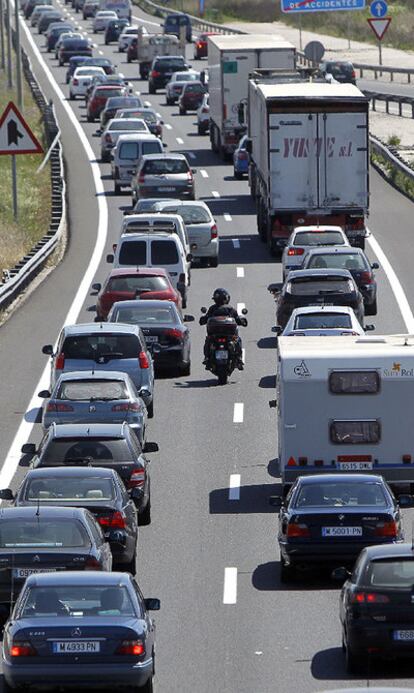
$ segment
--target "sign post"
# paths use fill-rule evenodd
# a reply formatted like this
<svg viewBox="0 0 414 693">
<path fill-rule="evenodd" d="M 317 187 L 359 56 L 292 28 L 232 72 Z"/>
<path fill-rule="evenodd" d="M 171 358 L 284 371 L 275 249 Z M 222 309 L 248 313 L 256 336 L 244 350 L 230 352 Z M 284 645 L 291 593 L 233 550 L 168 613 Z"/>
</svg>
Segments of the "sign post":
<svg viewBox="0 0 414 693">
<path fill-rule="evenodd" d="M 13 215 L 17 220 L 18 212 L 17 187 L 17 178 L 16 155 L 42 153 L 43 149 L 41 145 L 24 119 L 22 115 L 13 103 L 10 101 L 0 118 L 0 155 L 11 155 L 12 181 Z"/>
<path fill-rule="evenodd" d="M 382 65 L 382 40 L 391 22 L 391 17 L 387 17 L 388 6 L 386 0 L 373 0 L 370 6 L 370 10 L 372 17 L 367 19 L 368 23 L 378 39 L 379 59 L 379 65 Z"/>
</svg>

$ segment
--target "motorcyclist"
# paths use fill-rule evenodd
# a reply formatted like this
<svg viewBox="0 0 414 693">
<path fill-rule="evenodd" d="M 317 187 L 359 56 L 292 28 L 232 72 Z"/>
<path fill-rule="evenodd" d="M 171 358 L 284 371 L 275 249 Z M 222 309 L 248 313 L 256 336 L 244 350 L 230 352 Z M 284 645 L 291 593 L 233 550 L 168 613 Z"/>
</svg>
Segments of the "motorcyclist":
<svg viewBox="0 0 414 693">
<path fill-rule="evenodd" d="M 216 288 L 213 294 L 212 300 L 214 301 L 214 304 L 210 306 L 207 312 L 201 316 L 199 321 L 200 325 L 205 325 L 210 317 L 227 316 L 233 318 L 239 326 L 242 324 L 241 319 L 237 312 L 233 307 L 229 305 L 230 301 L 230 294 L 225 288 Z M 242 358 L 242 342 L 240 336 L 238 336 L 235 345 L 236 365 L 239 370 L 243 370 L 244 366 Z M 207 369 L 209 358 L 211 337 L 207 334 L 204 345 L 204 359 L 203 363 Z"/>
</svg>

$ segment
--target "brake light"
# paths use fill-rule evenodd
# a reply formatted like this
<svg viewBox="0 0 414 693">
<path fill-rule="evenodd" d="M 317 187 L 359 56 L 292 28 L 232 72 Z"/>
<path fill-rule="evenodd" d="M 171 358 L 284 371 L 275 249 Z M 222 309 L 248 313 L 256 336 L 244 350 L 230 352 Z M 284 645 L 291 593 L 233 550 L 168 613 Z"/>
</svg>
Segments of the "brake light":
<svg viewBox="0 0 414 693">
<path fill-rule="evenodd" d="M 129 479 L 126 484 L 128 488 L 141 487 L 144 485 L 145 479 L 145 470 L 146 469 L 142 468 L 141 469 L 134 471 L 131 475 Z"/>
<path fill-rule="evenodd" d="M 69 412 L 74 411 L 74 408 L 70 405 L 62 403 L 56 403 L 50 402 L 47 406 L 47 412 L 59 412 L 57 413 L 65 412 Z"/>
<path fill-rule="evenodd" d="M 354 69 L 351 74 L 352 79 L 356 79 L 356 74 Z"/>
<path fill-rule="evenodd" d="M 145 647 L 143 643 L 138 640 L 134 640 L 130 641 L 125 639 L 117 649 L 117 654 L 122 655 L 130 655 L 139 656 L 145 654 Z"/>
<path fill-rule="evenodd" d="M 97 559 L 91 556 L 89 556 L 85 563 L 85 569 L 88 570 L 94 570 L 99 571 L 102 569 L 101 565 Z"/>
<path fill-rule="evenodd" d="M 248 153 L 242 150 L 240 152 L 239 150 L 238 156 L 239 160 L 247 160 L 248 158 Z"/>
<path fill-rule="evenodd" d="M 365 271 L 361 273 L 360 277 L 360 281 L 364 283 L 365 284 L 369 284 L 373 283 L 373 278 L 370 271 Z"/>
<path fill-rule="evenodd" d="M 148 369 L 149 367 L 149 361 L 147 356 L 145 352 L 143 351 L 142 350 L 139 354 L 139 363 L 141 368 L 144 369 Z"/>
<path fill-rule="evenodd" d="M 307 525 L 305 524 L 293 523 L 289 523 L 287 527 L 287 537 L 292 538 L 299 538 L 310 537 L 310 531 Z"/>
<path fill-rule="evenodd" d="M 187 179 L 189 183 L 192 183 L 193 181 L 193 175 L 191 171 L 189 171 L 191 170 L 187 171 Z"/>
<path fill-rule="evenodd" d="M 218 236 L 218 232 L 216 224 L 213 224 L 211 228 L 211 239 L 216 239 Z"/>
<path fill-rule="evenodd" d="M 109 528 L 126 529 L 126 517 L 124 513 L 120 511 L 115 511 L 112 515 L 106 516 L 97 517 L 97 520 L 100 525 L 105 528 Z"/>
<path fill-rule="evenodd" d="M 20 657 L 35 656 L 37 653 L 33 646 L 32 646 L 30 642 L 26 641 L 22 641 L 18 642 L 14 642 L 10 649 L 10 655 L 13 657 Z"/>
<path fill-rule="evenodd" d="M 143 184 L 145 181 L 145 175 L 142 173 L 141 173 L 138 178 L 138 182 L 139 184 Z"/>
<path fill-rule="evenodd" d="M 136 402 L 132 402 L 130 403 L 125 403 L 114 405 L 111 410 L 114 412 L 126 412 L 130 411 L 137 412 L 141 410 L 140 404 Z"/>
<path fill-rule="evenodd" d="M 112 139 L 110 134 L 108 132 L 105 136 L 105 141 L 108 142 L 112 143 Z"/>
<path fill-rule="evenodd" d="M 58 370 L 60 370 L 64 368 L 65 358 L 65 356 L 63 352 L 62 352 L 56 357 L 55 368 Z"/>
<path fill-rule="evenodd" d="M 390 601 L 388 596 L 375 593 L 363 592 L 357 592 L 351 597 L 351 602 L 357 604 L 371 604 L 388 603 Z"/>
<path fill-rule="evenodd" d="M 374 533 L 376 537 L 377 536 L 391 538 L 397 538 L 397 524 L 394 520 L 390 522 L 380 523 L 376 528 Z"/>
<path fill-rule="evenodd" d="M 207 114 L 209 113 L 209 107 L 206 107 L 206 106 L 202 108 L 201 111 L 202 113 Z"/>
<path fill-rule="evenodd" d="M 201 41 L 197 43 L 197 47 L 200 48 L 204 47 L 203 46 L 202 42 Z"/>
<path fill-rule="evenodd" d="M 175 338 L 179 340 L 182 340 L 182 334 L 180 330 L 176 329 L 168 329 L 165 331 L 165 335 Z"/>
<path fill-rule="evenodd" d="M 304 248 L 298 248 L 290 247 L 287 252 L 287 255 L 290 256 L 296 256 L 303 255 L 304 253 Z"/>
<path fill-rule="evenodd" d="M 79 84 L 79 80 L 76 78 L 73 79 L 73 84 L 74 86 L 78 86 Z"/>
<path fill-rule="evenodd" d="M 151 73 L 151 77 L 156 78 L 156 77 L 160 77 L 161 75 L 162 74 L 158 71 L 154 70 Z"/>
</svg>

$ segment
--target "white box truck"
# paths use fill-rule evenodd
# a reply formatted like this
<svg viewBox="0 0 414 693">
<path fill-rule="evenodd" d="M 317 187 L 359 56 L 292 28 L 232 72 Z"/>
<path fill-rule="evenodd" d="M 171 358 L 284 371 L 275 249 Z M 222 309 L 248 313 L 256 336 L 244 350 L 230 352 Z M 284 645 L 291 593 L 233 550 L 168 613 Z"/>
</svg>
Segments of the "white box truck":
<svg viewBox="0 0 414 693">
<path fill-rule="evenodd" d="M 414 335 L 367 337 L 280 337 L 278 341 L 276 400 L 269 404 L 276 406 L 278 419 L 278 458 L 282 482 L 285 492 L 298 476 L 318 473 L 359 472 L 380 474 L 394 487 L 414 490 Z"/>
<path fill-rule="evenodd" d="M 152 62 L 158 56 L 171 56 L 182 55 L 183 53 L 179 40 L 176 36 L 159 34 L 144 34 L 139 31 L 137 46 L 137 57 L 139 64 L 139 72 L 141 79 L 147 79 Z"/>
<path fill-rule="evenodd" d="M 328 224 L 339 225 L 344 229 L 353 245 L 364 247 L 369 200 L 369 134 L 368 123 L 369 101 L 355 85 L 301 80 L 287 82 L 282 79 L 267 80 L 259 78 L 249 79 L 248 98 L 248 148 L 250 155 L 249 180 L 252 195 L 256 202 L 258 232 L 262 240 L 267 243 L 271 253 L 277 255 L 281 253 L 294 227 L 299 225 Z"/>
<path fill-rule="evenodd" d="M 243 34 L 245 35 L 213 35 L 208 37 L 209 104 L 210 108 L 210 137 L 212 150 L 219 153 L 224 157 L 234 152 L 240 137 L 239 106 L 242 101 L 247 99 L 249 74 L 257 68 L 277 68 L 289 70 L 295 70 L 296 56 L 295 47 L 280 36 L 272 35 Z"/>
</svg>

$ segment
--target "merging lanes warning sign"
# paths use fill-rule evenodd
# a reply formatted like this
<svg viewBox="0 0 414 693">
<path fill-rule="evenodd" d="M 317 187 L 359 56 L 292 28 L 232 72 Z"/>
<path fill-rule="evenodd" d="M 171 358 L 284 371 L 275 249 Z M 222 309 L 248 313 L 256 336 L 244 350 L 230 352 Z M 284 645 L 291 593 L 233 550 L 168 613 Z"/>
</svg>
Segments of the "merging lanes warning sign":
<svg viewBox="0 0 414 693">
<path fill-rule="evenodd" d="M 387 30 L 391 22 L 392 18 L 390 17 L 385 17 L 383 18 L 368 18 L 367 20 L 371 28 L 374 32 L 378 40 L 381 41 Z"/>
<path fill-rule="evenodd" d="M 33 133 L 31 129 L 15 105 L 10 101 L 0 119 L 0 155 L 34 154 L 43 152 L 43 148 Z"/>
</svg>

